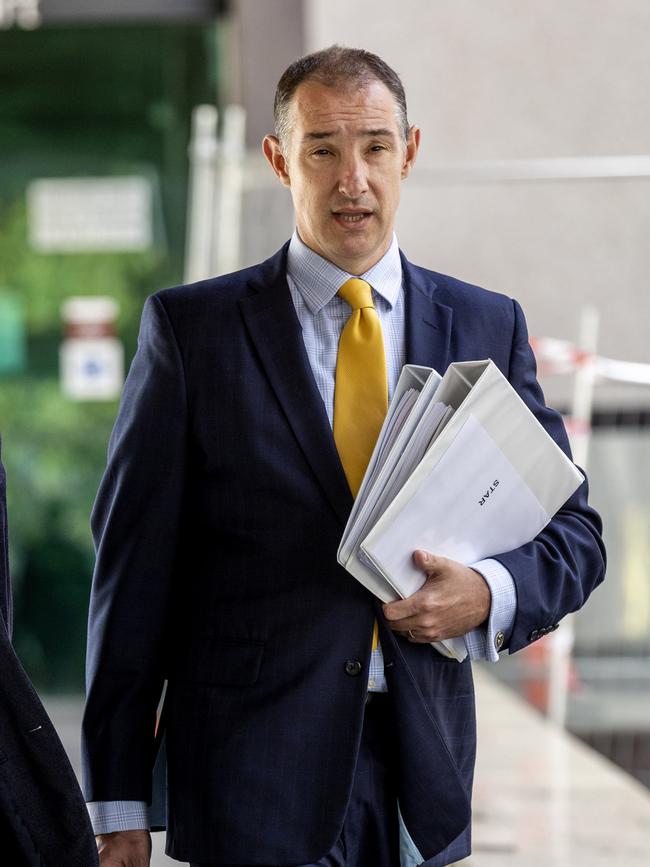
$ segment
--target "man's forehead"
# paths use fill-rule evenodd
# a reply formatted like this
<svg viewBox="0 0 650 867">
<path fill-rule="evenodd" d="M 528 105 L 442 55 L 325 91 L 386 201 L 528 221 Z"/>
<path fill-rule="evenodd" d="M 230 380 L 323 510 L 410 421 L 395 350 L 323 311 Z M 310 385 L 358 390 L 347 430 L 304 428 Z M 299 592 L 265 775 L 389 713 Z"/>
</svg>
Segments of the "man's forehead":
<svg viewBox="0 0 650 867">
<path fill-rule="evenodd" d="M 292 103 L 294 124 L 300 126 L 303 131 L 317 131 L 320 127 L 324 129 L 357 120 L 370 128 L 384 129 L 388 127 L 397 129 L 396 106 L 393 96 L 384 84 L 376 80 L 371 80 L 364 84 L 328 86 L 316 81 L 308 80 L 300 84 L 296 90 Z"/>
</svg>

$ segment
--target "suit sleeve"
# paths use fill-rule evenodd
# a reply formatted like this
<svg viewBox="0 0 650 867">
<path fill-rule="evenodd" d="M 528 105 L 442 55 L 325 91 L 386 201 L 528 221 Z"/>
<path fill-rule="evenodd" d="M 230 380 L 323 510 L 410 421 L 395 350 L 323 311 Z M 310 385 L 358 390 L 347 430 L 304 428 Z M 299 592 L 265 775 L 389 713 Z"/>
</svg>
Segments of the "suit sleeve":
<svg viewBox="0 0 650 867">
<path fill-rule="evenodd" d="M 510 653 L 518 650 L 555 628 L 561 618 L 581 607 L 592 591 L 605 577 L 605 552 L 601 536 L 602 525 L 599 516 L 588 504 L 588 485 L 586 480 L 556 514 L 544 530 L 531 542 L 515 550 L 494 557 L 507 568 L 514 580 L 517 594 L 517 611 L 509 643 Z M 515 322 L 509 372 L 509 381 L 540 422 L 566 454 L 570 456 L 570 449 L 562 418 L 557 412 L 545 406 L 543 394 L 536 377 L 536 363 L 529 343 L 524 315 L 517 302 L 513 302 Z"/>
<path fill-rule="evenodd" d="M 107 467 L 96 498 L 91 521 L 96 557 L 90 605 L 87 656 L 87 704 L 83 722 L 82 747 L 85 797 L 90 801 L 115 800 L 150 801 L 154 740 L 155 714 L 165 675 L 165 641 L 171 604 L 187 464 L 187 413 L 184 368 L 173 328 L 160 298 L 153 295 L 145 304 L 136 354 L 125 385 L 117 420 L 110 440 Z"/>
</svg>

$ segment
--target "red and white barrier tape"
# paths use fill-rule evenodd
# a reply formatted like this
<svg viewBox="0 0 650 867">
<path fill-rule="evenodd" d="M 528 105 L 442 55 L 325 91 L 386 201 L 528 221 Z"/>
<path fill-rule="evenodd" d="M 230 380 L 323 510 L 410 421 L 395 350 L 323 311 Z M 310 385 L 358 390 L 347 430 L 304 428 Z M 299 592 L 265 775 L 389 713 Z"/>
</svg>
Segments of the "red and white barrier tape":
<svg viewBox="0 0 650 867">
<path fill-rule="evenodd" d="M 592 364 L 595 378 L 642 385 L 650 385 L 650 364 L 615 360 L 597 356 L 579 349 L 569 342 L 553 338 L 541 337 L 543 338 L 530 337 L 530 343 L 538 363 L 540 375 L 549 375 L 568 374 Z"/>
</svg>

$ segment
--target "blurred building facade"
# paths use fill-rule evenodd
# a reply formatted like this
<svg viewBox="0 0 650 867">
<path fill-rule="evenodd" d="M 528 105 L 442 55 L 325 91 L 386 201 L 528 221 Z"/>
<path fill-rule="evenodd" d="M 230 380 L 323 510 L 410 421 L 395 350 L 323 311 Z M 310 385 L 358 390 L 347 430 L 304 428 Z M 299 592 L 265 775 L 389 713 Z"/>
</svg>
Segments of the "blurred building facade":
<svg viewBox="0 0 650 867">
<path fill-rule="evenodd" d="M 120 305 L 118 328 L 129 361 L 134 351 L 142 302 L 154 289 L 181 281 L 184 255 L 189 119 L 193 105 L 217 100 L 222 4 L 214 2 L 157 2 L 107 3 L 66 0 L 32 3 L 0 2 L 0 337 L 0 430 L 9 482 L 12 563 L 17 609 L 15 644 L 36 684 L 45 689 L 79 690 L 82 686 L 86 611 L 93 556 L 89 530 L 90 509 L 105 459 L 107 441 L 116 410 L 116 401 L 72 401 L 61 392 L 58 357 L 63 334 L 62 307 L 69 297 L 108 296 Z M 128 206 L 123 191 L 145 190 Z"/>
</svg>

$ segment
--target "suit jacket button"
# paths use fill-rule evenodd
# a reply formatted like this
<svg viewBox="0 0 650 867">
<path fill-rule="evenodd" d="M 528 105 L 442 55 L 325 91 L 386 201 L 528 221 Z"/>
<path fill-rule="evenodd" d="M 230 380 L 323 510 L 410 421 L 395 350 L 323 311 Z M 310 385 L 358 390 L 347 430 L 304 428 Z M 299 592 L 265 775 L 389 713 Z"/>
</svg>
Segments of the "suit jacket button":
<svg viewBox="0 0 650 867">
<path fill-rule="evenodd" d="M 362 665 L 360 661 L 356 659 L 348 659 L 345 664 L 345 671 L 347 675 L 352 676 L 357 676 L 361 673 L 362 669 Z"/>
<path fill-rule="evenodd" d="M 502 631 L 498 631 L 496 635 L 494 640 L 495 648 L 498 652 L 501 649 L 504 643 L 505 637 L 504 633 Z"/>
</svg>

